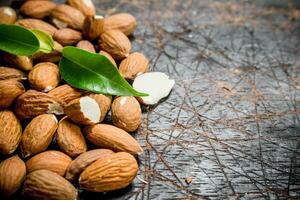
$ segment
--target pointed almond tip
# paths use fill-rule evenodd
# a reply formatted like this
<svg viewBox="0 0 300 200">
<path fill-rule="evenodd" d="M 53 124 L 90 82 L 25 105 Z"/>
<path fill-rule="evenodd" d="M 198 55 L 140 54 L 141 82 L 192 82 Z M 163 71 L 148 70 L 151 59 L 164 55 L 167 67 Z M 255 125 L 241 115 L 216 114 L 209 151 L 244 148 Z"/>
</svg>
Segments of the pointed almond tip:
<svg viewBox="0 0 300 200">
<path fill-rule="evenodd" d="M 143 154 L 144 152 L 145 151 L 141 148 L 140 147 L 140 151 L 137 152 L 138 157 L 139 156 Z"/>
</svg>

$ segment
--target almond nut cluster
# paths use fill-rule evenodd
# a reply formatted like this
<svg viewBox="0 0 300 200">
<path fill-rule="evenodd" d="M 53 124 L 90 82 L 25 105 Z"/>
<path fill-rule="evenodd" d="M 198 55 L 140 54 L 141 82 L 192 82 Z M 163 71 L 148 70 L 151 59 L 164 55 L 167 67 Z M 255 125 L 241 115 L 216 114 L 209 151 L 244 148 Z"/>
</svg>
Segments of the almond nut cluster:
<svg viewBox="0 0 300 200">
<path fill-rule="evenodd" d="M 77 198 L 77 187 L 86 191 L 99 192 L 106 192 L 124 188 L 130 184 L 136 176 L 138 171 L 138 164 L 135 157 L 143 153 L 143 149 L 129 132 L 136 131 L 141 123 L 142 112 L 140 103 L 145 104 L 155 104 L 160 99 L 168 95 L 174 83 L 162 74 L 148 73 L 149 65 L 148 59 L 141 52 L 131 52 L 131 43 L 128 38 L 134 31 L 137 25 L 135 17 L 127 13 L 115 14 L 104 18 L 96 15 L 96 10 L 92 0 L 67 0 L 65 4 L 57 4 L 48 0 L 26 0 L 19 9 L 22 16 L 19 20 L 15 10 L 9 7 L 0 7 L 0 23 L 20 25 L 28 29 L 38 29 L 47 33 L 53 37 L 55 46 L 51 53 L 39 52 L 31 56 L 18 56 L 7 53 L 1 53 L 0 82 L 0 152 L 2 159 L 0 166 L 0 196 L 6 198 L 10 197 L 19 190 L 26 199 L 43 199 L 72 200 Z M 129 96 L 121 96 L 113 97 L 109 95 L 92 93 L 74 88 L 61 80 L 58 63 L 62 55 L 62 48 L 67 45 L 71 45 L 93 53 L 98 53 L 106 57 L 118 68 L 121 75 L 140 90 L 150 94 L 146 99 Z M 165 84 L 168 88 L 157 92 L 157 88 L 149 88 L 149 83 L 152 79 L 161 83 L 160 90 Z M 111 110 L 112 123 L 107 125 L 106 115 Z M 134 83 L 141 74 L 148 74 L 146 78 Z"/>
</svg>

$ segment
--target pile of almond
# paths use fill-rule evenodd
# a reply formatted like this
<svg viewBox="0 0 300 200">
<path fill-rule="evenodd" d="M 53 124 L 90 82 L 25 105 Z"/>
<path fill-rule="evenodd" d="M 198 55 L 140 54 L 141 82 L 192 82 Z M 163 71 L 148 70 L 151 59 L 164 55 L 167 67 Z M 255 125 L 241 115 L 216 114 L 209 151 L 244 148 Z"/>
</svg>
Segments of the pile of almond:
<svg viewBox="0 0 300 200">
<path fill-rule="evenodd" d="M 17 56 L 6 53 L 1 53 L 0 82 L 0 152 L 2 159 L 0 166 L 0 196 L 8 198 L 19 190 L 26 199 L 43 199 L 72 200 L 77 198 L 77 187 L 84 190 L 96 192 L 105 192 L 124 188 L 132 182 L 138 171 L 138 164 L 135 157 L 144 152 L 139 144 L 129 133 L 137 130 L 141 122 L 141 104 L 155 104 L 162 98 L 168 95 L 174 84 L 165 74 L 157 72 L 147 73 L 149 64 L 148 59 L 140 52 L 131 52 L 131 43 L 127 36 L 133 33 L 137 24 L 135 17 L 127 13 L 116 14 L 104 18 L 96 15 L 95 7 L 91 0 L 67 0 L 66 4 L 57 4 L 51 1 L 39 0 L 26 0 L 20 8 L 20 12 L 24 18 L 18 19 L 15 10 L 9 7 L 0 7 L 0 23 L 15 24 L 31 29 L 39 29 L 51 35 L 55 41 L 55 51 L 48 54 L 39 52 L 30 57 L 24 56 Z M 105 56 L 119 69 L 120 74 L 141 92 L 150 93 L 148 97 L 136 98 L 131 96 L 113 97 L 109 95 L 98 94 L 73 88 L 61 80 L 58 65 L 61 55 L 62 48 L 67 45 L 72 45 L 85 50 Z M 109 112 L 112 120 L 106 119 Z"/>
</svg>

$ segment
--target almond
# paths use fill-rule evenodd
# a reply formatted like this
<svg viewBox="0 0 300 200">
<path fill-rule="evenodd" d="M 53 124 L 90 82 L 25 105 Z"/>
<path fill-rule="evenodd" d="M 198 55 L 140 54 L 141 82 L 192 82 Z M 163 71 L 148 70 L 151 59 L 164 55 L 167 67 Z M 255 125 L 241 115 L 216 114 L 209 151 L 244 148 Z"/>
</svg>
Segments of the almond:
<svg viewBox="0 0 300 200">
<path fill-rule="evenodd" d="M 59 30 L 54 34 L 53 38 L 57 41 L 62 45 L 65 46 L 69 45 L 73 45 L 75 44 L 82 39 L 82 35 L 81 32 L 68 28 L 64 28 Z"/>
<path fill-rule="evenodd" d="M 30 85 L 32 88 L 40 91 L 47 92 L 51 90 L 56 87 L 59 83 L 60 79 L 59 69 L 58 66 L 52 63 L 48 62 L 44 62 L 36 65 L 34 67 L 30 72 L 28 76 L 29 81 Z"/>
<path fill-rule="evenodd" d="M 118 153 L 112 154 L 102 159 L 100 159 L 93 163 L 84 170 L 80 176 L 79 183 L 81 188 L 89 191 L 98 192 L 106 192 L 124 188 L 130 184 L 136 176 L 138 171 L 138 166 L 137 162 L 133 156 L 125 152 Z"/>
<path fill-rule="evenodd" d="M 61 120 L 60 121 L 58 125 L 57 134 L 56 139 L 57 137 L 57 142 L 61 150 L 68 155 L 72 157 L 76 157 L 81 154 L 87 151 L 87 146 L 84 138 L 81 131 L 80 127 L 73 123 L 65 117 Z"/>
<path fill-rule="evenodd" d="M 57 174 L 48 170 L 36 170 L 27 175 L 26 179 L 23 186 L 22 193 L 26 198 L 30 199 L 34 199 L 39 200 L 37 199 L 62 200 L 73 200 L 77 199 L 77 191 L 73 185 L 65 179 Z"/>
<path fill-rule="evenodd" d="M 51 150 L 50 150 L 38 154 L 29 159 L 26 163 L 27 174 L 37 170 L 41 170 L 43 169 L 51 171 L 56 173 L 61 176 L 64 176 L 68 167 L 72 160 L 69 156 L 59 151 Z"/>
<path fill-rule="evenodd" d="M 0 163 L 0 192 L 1 196 L 8 197 L 10 196 L 18 190 L 21 186 L 25 178 L 26 174 L 26 167 L 24 162 L 16 155 L 5 160 Z"/>
<path fill-rule="evenodd" d="M 148 71 L 149 66 L 149 62 L 147 58 L 142 54 L 137 52 L 130 54 L 126 59 L 122 60 L 122 61 L 119 66 L 119 70 L 121 75 L 126 79 L 130 81 L 133 81 L 137 75 L 139 75 Z"/>
<path fill-rule="evenodd" d="M 92 53 L 95 53 L 96 51 L 92 43 L 87 40 L 82 40 L 78 42 L 76 46 L 78 48 L 80 48 L 84 50 L 88 51 Z"/>
<path fill-rule="evenodd" d="M 102 159 L 114 153 L 113 152 L 113 151 L 106 149 L 94 149 L 96 150 L 91 150 L 84 153 L 80 155 L 74 160 L 71 162 L 67 170 L 66 175 L 66 179 L 73 181 L 77 179 L 84 169 L 97 160 Z"/>
<path fill-rule="evenodd" d="M 109 59 L 111 63 L 117 67 L 117 65 L 114 59 L 110 54 L 105 51 L 101 50 L 99 53 L 99 54 L 104 56 L 108 59 Z"/>
<path fill-rule="evenodd" d="M 97 94 L 89 94 L 88 96 L 94 99 L 98 104 L 100 108 L 101 113 L 100 122 L 103 121 L 106 115 L 109 110 L 111 105 L 112 99 L 111 95 Z"/>
<path fill-rule="evenodd" d="M 43 151 L 46 150 L 52 141 L 54 135 L 57 127 L 57 120 L 54 114 L 44 114 L 36 117 L 32 119 L 30 123 L 27 125 L 23 133 L 20 148 L 21 146 L 21 152 L 23 157 L 25 158 Z"/>
<path fill-rule="evenodd" d="M 47 1 L 42 0 L 38 1 L 28 1 L 23 4 L 20 9 L 21 13 L 22 13 L 27 16 L 34 18 L 42 19 L 43 18 L 51 14 L 52 10 L 56 7 L 56 4 L 50 1 Z"/>
<path fill-rule="evenodd" d="M 96 101 L 90 97 L 86 96 L 85 97 L 81 97 L 70 102 L 65 106 L 65 112 L 68 117 L 73 121 L 76 123 L 84 125 L 88 125 L 97 123 L 100 121 L 101 113 L 100 109 Z"/>
<path fill-rule="evenodd" d="M 71 6 L 81 11 L 84 15 L 89 16 L 94 16 L 96 14 L 96 10 L 94 5 L 92 1 L 93 0 L 67 0 L 67 3 Z"/>
<path fill-rule="evenodd" d="M 82 12 L 68 5 L 62 4 L 61 4 L 57 6 L 56 7 L 52 12 L 51 16 L 56 19 L 62 22 L 67 24 L 69 28 L 77 29 L 81 30 L 83 27 L 83 25 L 85 17 L 82 13 Z"/>
<path fill-rule="evenodd" d="M 7 79 L 9 80 L 0 80 L 0 109 L 6 108 L 12 105 L 16 98 L 25 92 L 25 88 L 24 87 L 21 83 L 16 80 L 12 79 Z"/>
<path fill-rule="evenodd" d="M 137 24 L 135 17 L 128 13 L 120 13 L 118 14 L 117 14 L 104 18 L 104 31 L 115 29 L 119 30 L 128 36 L 129 35 L 133 33 L 136 28 Z"/>
<path fill-rule="evenodd" d="M 18 98 L 16 102 L 16 106 L 15 110 L 17 114 L 17 116 L 23 119 L 26 118 L 31 118 L 41 114 L 47 114 L 45 113 L 51 114 L 51 113 L 59 115 L 64 113 L 62 103 L 58 99 L 53 96 L 44 93 L 33 90 L 28 90 L 20 96 Z"/>
<path fill-rule="evenodd" d="M 23 72 L 17 69 L 12 68 L 8 67 L 2 67 L 1 65 L 0 70 L 0 80 L 14 79 L 15 80 L 21 81 L 26 79 L 26 77 L 25 77 Z"/>
<path fill-rule="evenodd" d="M 50 91 L 48 94 L 58 99 L 65 104 L 69 103 L 69 102 L 82 96 L 83 92 L 83 91 L 76 89 L 67 84 L 65 84 L 60 86 L 59 86 Z"/>
<path fill-rule="evenodd" d="M 119 60 L 125 58 L 129 55 L 131 48 L 131 44 L 128 38 L 121 31 L 117 30 L 109 30 L 104 32 L 103 32 L 100 37 L 100 48 L 103 50 L 108 52 L 114 59 Z"/>
<path fill-rule="evenodd" d="M 91 41 L 97 39 L 103 31 L 103 17 L 101 16 L 87 16 L 84 21 L 83 30 L 83 34 L 85 37 L 86 38 Z"/>
<path fill-rule="evenodd" d="M 129 134 L 125 131 L 121 129 L 111 125 L 103 124 L 98 124 L 94 125 L 88 126 L 83 130 L 88 140 L 95 145 L 101 148 L 106 148 L 111 149 L 116 152 L 123 151 L 130 153 L 134 155 L 139 155 L 143 153 L 143 149 L 142 149 L 137 141 Z"/>
<path fill-rule="evenodd" d="M 3 55 L 3 59 L 12 66 L 13 66 L 25 71 L 31 70 L 33 65 L 32 62 L 31 58 L 30 58 L 26 56 L 18 56 L 6 53 Z"/>
<path fill-rule="evenodd" d="M 54 43 L 54 49 L 53 51 L 49 53 L 45 53 L 40 51 L 34 54 L 33 57 L 34 62 L 38 63 L 41 62 L 50 62 L 55 63 L 59 62 L 62 56 L 62 52 L 63 46 L 57 42 L 55 40 Z"/>
<path fill-rule="evenodd" d="M 15 10 L 11 8 L 6 6 L 2 6 L 1 8 L 0 6 L 0 24 L 13 24 L 15 23 L 17 18 Z"/>
<path fill-rule="evenodd" d="M 26 18 L 27 19 L 22 19 L 17 21 L 17 24 L 22 26 L 28 29 L 37 29 L 45 32 L 52 36 L 54 35 L 54 33 L 58 30 L 55 27 L 48 23 L 38 19 Z"/>
<path fill-rule="evenodd" d="M 0 111 L 0 153 L 3 154 L 10 154 L 14 152 L 17 148 L 20 142 L 22 133 L 22 129 L 21 125 L 19 121 L 12 111 L 7 110 L 4 110 Z"/>
<path fill-rule="evenodd" d="M 135 97 L 129 96 L 121 96 L 123 97 L 119 97 L 115 98 L 113 102 L 111 112 L 112 110 L 112 120 L 114 125 L 128 132 L 131 132 L 136 130 L 140 124 L 141 122 L 141 117 L 142 113 L 141 112 L 141 108 L 139 103 L 136 99 Z"/>
</svg>

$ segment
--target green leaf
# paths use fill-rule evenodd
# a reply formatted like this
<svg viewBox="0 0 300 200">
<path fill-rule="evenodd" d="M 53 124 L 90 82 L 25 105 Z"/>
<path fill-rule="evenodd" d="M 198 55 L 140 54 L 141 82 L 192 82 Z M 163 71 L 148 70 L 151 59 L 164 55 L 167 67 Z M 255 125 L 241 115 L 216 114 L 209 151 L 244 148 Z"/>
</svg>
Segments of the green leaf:
<svg viewBox="0 0 300 200">
<path fill-rule="evenodd" d="M 38 40 L 32 32 L 22 27 L 16 25 L 12 25 L 0 24 L 0 50 L 16 55 L 22 55 L 26 56 L 34 54 L 35 52 L 39 50 L 39 42 Z"/>
<path fill-rule="evenodd" d="M 39 30 L 37 30 L 35 29 L 30 31 L 38 38 L 40 47 L 39 46 L 39 51 L 41 51 L 45 53 L 50 53 L 54 48 L 54 42 L 51 36 L 44 32 Z"/>
<path fill-rule="evenodd" d="M 74 87 L 98 93 L 102 93 L 106 94 L 122 96 L 147 96 L 147 94 L 141 93 L 133 89 L 129 83 L 121 76 L 118 70 L 106 57 L 99 54 L 92 53 L 73 47 L 65 47 L 63 50 L 63 57 L 59 64 L 60 68 L 60 72 L 63 78 L 66 82 Z"/>
</svg>

